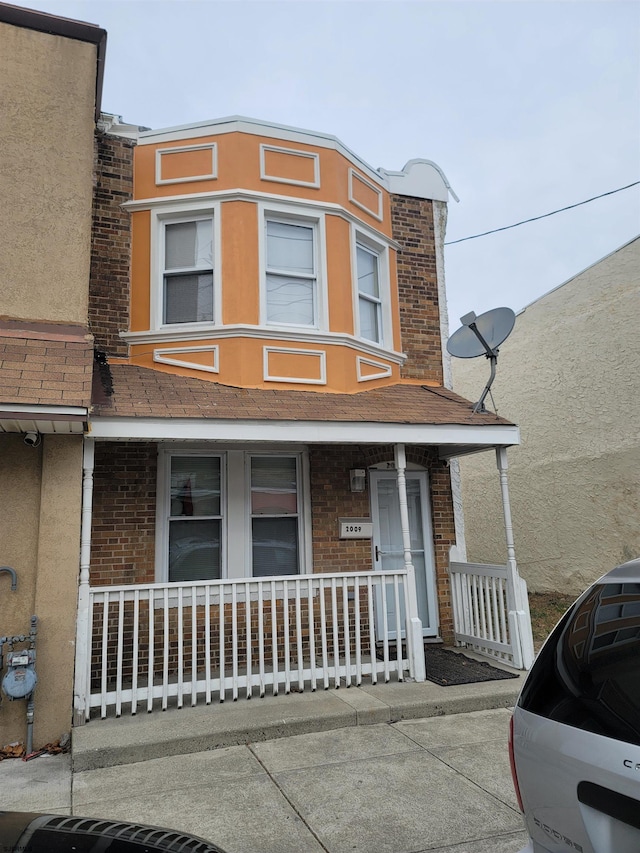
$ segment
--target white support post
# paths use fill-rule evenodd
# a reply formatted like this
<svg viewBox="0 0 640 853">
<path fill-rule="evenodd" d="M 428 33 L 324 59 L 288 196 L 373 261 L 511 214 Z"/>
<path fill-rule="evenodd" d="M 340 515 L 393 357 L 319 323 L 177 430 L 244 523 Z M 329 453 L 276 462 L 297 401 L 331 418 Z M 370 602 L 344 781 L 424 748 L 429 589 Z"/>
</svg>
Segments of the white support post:
<svg viewBox="0 0 640 853">
<path fill-rule="evenodd" d="M 88 718 L 89 665 L 91 650 L 91 638 L 89 634 L 90 578 L 90 560 L 94 458 L 94 439 L 85 437 L 83 452 L 83 476 L 81 530 L 80 569 L 77 616 L 74 691 L 73 726 L 84 724 Z"/>
<path fill-rule="evenodd" d="M 399 497 L 399 504 L 404 556 L 404 566 L 407 572 L 407 595 L 409 611 L 407 644 L 408 650 L 413 666 L 413 677 L 418 682 L 426 681 L 426 671 L 423 641 L 422 624 L 418 614 L 415 569 L 412 561 L 408 506 L 406 484 L 406 456 L 404 444 L 397 444 L 394 448 L 395 463 L 397 474 L 397 481 Z"/>
<path fill-rule="evenodd" d="M 509 627 L 513 649 L 514 664 L 517 668 L 530 669 L 534 659 L 533 640 L 526 582 L 519 576 L 515 555 L 515 548 L 511 515 L 507 473 L 508 467 L 506 447 L 496 447 L 496 458 L 500 479 L 507 552 L 507 591 Z"/>
</svg>

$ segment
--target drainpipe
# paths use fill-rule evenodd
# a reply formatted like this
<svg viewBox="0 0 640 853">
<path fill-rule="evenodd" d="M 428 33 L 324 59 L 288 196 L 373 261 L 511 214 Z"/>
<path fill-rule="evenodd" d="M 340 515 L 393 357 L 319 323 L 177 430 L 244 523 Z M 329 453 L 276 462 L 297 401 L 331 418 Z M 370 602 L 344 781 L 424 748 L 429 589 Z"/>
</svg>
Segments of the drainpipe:
<svg viewBox="0 0 640 853">
<path fill-rule="evenodd" d="M 85 438 L 83 450 L 83 478 L 82 501 L 80 565 L 77 617 L 74 696 L 73 726 L 82 725 L 87 721 L 89 713 L 88 699 L 91 640 L 89 633 L 90 584 L 90 564 L 94 455 L 95 443 L 93 438 Z"/>
<path fill-rule="evenodd" d="M 426 672 L 422 628 L 422 623 L 418 615 L 415 569 L 412 562 L 408 506 L 406 484 L 406 456 L 404 444 L 396 444 L 394 448 L 395 463 L 397 474 L 397 479 L 404 558 L 404 566 L 407 572 L 407 594 L 409 614 L 407 636 L 408 649 L 413 666 L 412 674 L 416 682 L 426 681 Z"/>
<path fill-rule="evenodd" d="M 497 466 L 499 471 L 507 551 L 507 588 L 509 628 L 512 642 L 515 667 L 522 669 L 529 669 L 533 663 L 534 655 L 531 623 L 526 582 L 520 577 L 516 562 L 507 473 L 508 467 L 506 447 L 496 447 Z"/>
</svg>

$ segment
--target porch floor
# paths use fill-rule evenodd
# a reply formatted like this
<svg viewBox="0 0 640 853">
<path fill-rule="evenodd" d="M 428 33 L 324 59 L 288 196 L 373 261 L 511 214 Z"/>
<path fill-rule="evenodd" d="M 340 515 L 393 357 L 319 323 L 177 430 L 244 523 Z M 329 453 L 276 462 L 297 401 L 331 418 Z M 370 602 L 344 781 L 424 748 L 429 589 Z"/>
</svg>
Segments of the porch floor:
<svg viewBox="0 0 640 853">
<path fill-rule="evenodd" d="M 520 673 L 514 679 L 441 687 L 429 681 L 421 683 L 392 681 L 385 683 L 282 694 L 193 707 L 174 708 L 149 714 L 141 710 L 136 714 L 101 720 L 97 719 L 73 729 L 72 750 L 74 772 L 137 762 L 172 755 L 184 754 L 295 735 L 341 728 L 513 706 L 526 673 Z"/>
</svg>

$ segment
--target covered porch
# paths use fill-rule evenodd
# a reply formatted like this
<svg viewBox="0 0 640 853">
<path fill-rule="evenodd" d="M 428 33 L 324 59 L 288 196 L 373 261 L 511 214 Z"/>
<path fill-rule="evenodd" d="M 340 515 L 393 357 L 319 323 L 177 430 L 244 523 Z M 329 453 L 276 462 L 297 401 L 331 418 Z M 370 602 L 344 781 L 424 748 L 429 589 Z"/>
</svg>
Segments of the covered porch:
<svg viewBox="0 0 640 853">
<path fill-rule="evenodd" d="M 409 386 L 402 391 L 423 408 L 405 415 L 410 423 L 393 421 L 383 390 L 356 395 L 367 404 L 368 420 L 354 421 L 352 399 L 336 419 L 271 417 L 267 419 L 117 417 L 100 412 L 85 443 L 82 550 L 79 598 L 74 722 L 80 724 L 96 714 L 102 717 L 275 694 L 425 678 L 424 642 L 462 643 L 519 668 L 528 667 L 526 594 L 517 573 L 509 521 L 504 567 L 472 567 L 451 550 L 456 544 L 455 515 L 448 460 L 462 453 L 496 449 L 508 518 L 505 446 L 518 442 L 517 427 L 495 417 L 473 415 L 452 392 Z M 212 569 L 203 577 L 202 560 L 176 561 L 176 542 L 188 542 L 188 551 L 206 554 Z M 336 396 L 288 392 L 298 406 L 308 398 L 330 410 Z M 386 405 L 377 422 L 370 419 L 376 393 Z M 202 541 L 190 533 L 207 521 L 209 531 Z M 203 473 L 202 460 L 214 459 L 214 478 Z M 245 392 L 263 401 L 268 392 Z"/>
</svg>

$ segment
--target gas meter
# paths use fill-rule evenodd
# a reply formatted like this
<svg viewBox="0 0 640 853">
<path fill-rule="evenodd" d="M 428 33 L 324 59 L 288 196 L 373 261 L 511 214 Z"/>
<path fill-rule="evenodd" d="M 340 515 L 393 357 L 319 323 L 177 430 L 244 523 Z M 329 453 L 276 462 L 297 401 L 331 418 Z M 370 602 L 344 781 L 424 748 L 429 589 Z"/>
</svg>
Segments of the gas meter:
<svg viewBox="0 0 640 853">
<path fill-rule="evenodd" d="M 10 700 L 27 698 L 33 691 L 37 682 L 37 676 L 35 670 L 35 649 L 23 649 L 8 652 L 6 660 L 7 671 L 2 680 L 2 690 Z"/>
</svg>

